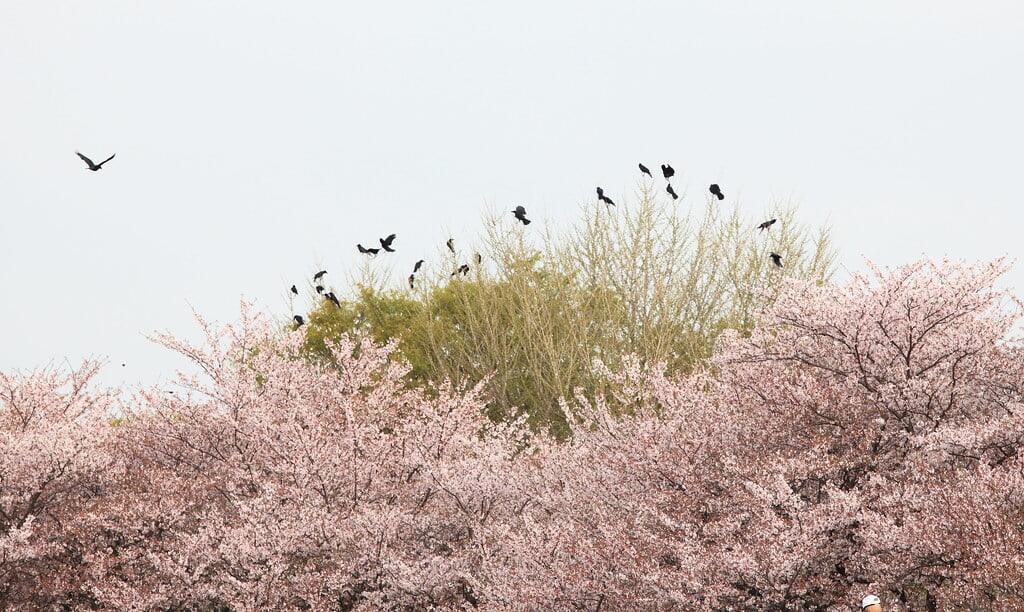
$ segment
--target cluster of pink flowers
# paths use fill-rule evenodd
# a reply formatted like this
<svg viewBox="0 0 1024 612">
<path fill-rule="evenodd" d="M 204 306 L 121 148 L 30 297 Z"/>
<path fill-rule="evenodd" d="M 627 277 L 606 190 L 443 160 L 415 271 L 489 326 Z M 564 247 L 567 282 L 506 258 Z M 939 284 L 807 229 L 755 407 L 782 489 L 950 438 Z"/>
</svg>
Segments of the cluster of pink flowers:
<svg viewBox="0 0 1024 612">
<path fill-rule="evenodd" d="M 199 610 L 507 610 L 847 610 L 869 591 L 882 594 L 888 609 L 1024 609 L 1024 359 L 1013 335 L 1021 303 L 996 287 L 1004 262 L 971 265 L 925 261 L 834 286 L 782 280 L 751 334 L 724 333 L 708 366 L 687 376 L 667 379 L 658 367 L 629 358 L 617 372 L 602 368 L 616 397 L 567 399 L 574 433 L 566 443 L 530 431 L 521 423 L 487 422 L 479 389 L 409 389 L 392 348 L 344 339 L 333 347 L 334 361 L 313 362 L 301 356 L 302 330 L 282 334 L 273 322 L 244 308 L 240 324 L 219 328 L 202 321 L 207 340 L 197 347 L 166 336 L 157 340 L 195 361 L 206 376 L 182 381 L 175 394 L 155 389 L 126 399 L 88 384 L 98 366 L 0 377 L 0 609 Z"/>
</svg>

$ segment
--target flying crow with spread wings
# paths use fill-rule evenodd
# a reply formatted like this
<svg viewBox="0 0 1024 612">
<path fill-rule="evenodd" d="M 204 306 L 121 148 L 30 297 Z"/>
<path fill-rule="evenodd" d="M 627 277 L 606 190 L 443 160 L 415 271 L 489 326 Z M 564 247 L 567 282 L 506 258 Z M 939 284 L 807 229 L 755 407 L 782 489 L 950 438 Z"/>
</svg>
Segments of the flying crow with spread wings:
<svg viewBox="0 0 1024 612">
<path fill-rule="evenodd" d="M 88 165 L 88 170 L 97 171 L 101 169 L 104 164 L 113 159 L 116 154 L 113 154 L 108 158 L 98 164 L 96 164 L 90 159 L 76 150 L 76 154 Z"/>
<path fill-rule="evenodd" d="M 391 248 L 391 245 L 396 238 L 396 234 L 390 234 L 388 237 L 379 239 L 380 244 L 386 252 L 395 252 L 395 249 Z"/>
</svg>

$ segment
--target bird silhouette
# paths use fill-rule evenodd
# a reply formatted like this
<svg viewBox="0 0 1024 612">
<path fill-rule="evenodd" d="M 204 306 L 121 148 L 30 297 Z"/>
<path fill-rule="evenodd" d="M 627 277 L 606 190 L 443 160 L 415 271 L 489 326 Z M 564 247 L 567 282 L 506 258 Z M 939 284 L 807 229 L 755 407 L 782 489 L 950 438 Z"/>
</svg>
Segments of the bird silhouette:
<svg viewBox="0 0 1024 612">
<path fill-rule="evenodd" d="M 455 254 L 454 240 L 450 238 L 446 241 L 446 245 L 449 250 L 454 254 Z"/>
<path fill-rule="evenodd" d="M 319 281 L 327 272 L 326 270 L 322 270 L 314 274 L 313 278 L 314 282 Z"/>
<path fill-rule="evenodd" d="M 763 231 L 770 228 L 773 224 L 777 222 L 777 219 L 774 218 L 769 220 L 758 225 L 759 231 Z"/>
<path fill-rule="evenodd" d="M 422 260 L 418 260 L 414 265 L 414 268 L 413 273 L 416 273 L 421 267 L 425 260 L 420 259 Z"/>
<path fill-rule="evenodd" d="M 599 200 L 603 201 L 605 196 L 604 195 L 604 190 L 599 186 L 596 188 L 596 192 L 598 196 Z"/>
<path fill-rule="evenodd" d="M 315 289 L 318 294 L 322 294 L 325 289 L 322 285 L 317 285 L 315 288 Z"/>
<path fill-rule="evenodd" d="M 782 269 L 783 265 L 780 255 L 774 252 L 770 252 L 770 257 L 774 265 Z"/>
<path fill-rule="evenodd" d="M 671 196 L 673 200 L 675 200 L 679 197 L 674 190 L 671 184 L 668 184 L 666 189 L 667 193 Z"/>
<path fill-rule="evenodd" d="M 410 289 L 414 289 L 414 286 L 415 274 L 411 274 L 408 278 L 408 285 Z"/>
<path fill-rule="evenodd" d="M 333 292 L 330 292 L 325 295 L 325 299 L 329 300 L 337 306 L 340 307 L 340 303 L 339 301 Z"/>
<path fill-rule="evenodd" d="M 390 247 L 396 236 L 395 234 L 390 234 L 388 237 L 379 239 L 379 241 L 384 250 L 388 252 L 393 252 L 396 251 Z"/>
<path fill-rule="evenodd" d="M 460 273 L 464 275 L 468 275 L 471 267 L 467 264 L 462 264 L 454 271 L 452 275 L 453 277 Z"/>
<path fill-rule="evenodd" d="M 724 196 L 718 184 L 710 184 L 709 191 L 719 199 L 717 200 L 724 200 Z"/>
<path fill-rule="evenodd" d="M 297 288 L 296 285 L 293 284 L 290 289 L 291 292 L 296 295 L 299 293 Z"/>
<path fill-rule="evenodd" d="M 662 164 L 661 167 L 663 175 L 666 180 L 671 178 L 675 173 L 674 169 L 670 165 Z"/>
<path fill-rule="evenodd" d="M 639 164 L 639 168 L 642 173 L 648 175 L 648 176 L 653 178 L 653 177 L 650 171 L 644 164 L 640 163 Z"/>
<path fill-rule="evenodd" d="M 357 247 L 360 253 L 374 256 L 381 250 L 378 248 L 367 248 L 362 246 L 361 244 L 357 244 Z"/>
<path fill-rule="evenodd" d="M 304 324 L 304 320 L 302 316 L 300 315 L 295 315 L 293 318 L 297 325 L 297 326 L 301 326 Z"/>
<path fill-rule="evenodd" d="M 475 253 L 475 258 L 477 265 L 483 264 L 482 263 L 482 258 L 481 254 L 477 253 Z"/>
<path fill-rule="evenodd" d="M 526 226 L 532 222 L 526 218 L 526 211 L 523 206 L 519 205 L 515 209 L 511 211 L 516 219 L 520 221 Z"/>
<path fill-rule="evenodd" d="M 96 164 L 90 159 L 81 153 L 76 151 L 77 156 L 81 158 L 88 166 L 88 170 L 97 171 L 101 169 L 104 164 L 113 159 L 116 154 L 111 156 L 98 164 Z"/>
<path fill-rule="evenodd" d="M 604 196 L 601 198 L 604 203 L 609 204 L 613 206 L 615 206 L 615 202 L 610 198 L 606 196 Z"/>
</svg>

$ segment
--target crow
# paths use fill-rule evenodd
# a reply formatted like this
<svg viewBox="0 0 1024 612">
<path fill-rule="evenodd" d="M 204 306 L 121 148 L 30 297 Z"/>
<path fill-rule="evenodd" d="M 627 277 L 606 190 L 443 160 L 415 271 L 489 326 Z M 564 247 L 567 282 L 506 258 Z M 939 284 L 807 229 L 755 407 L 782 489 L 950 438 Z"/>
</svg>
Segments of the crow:
<svg viewBox="0 0 1024 612">
<path fill-rule="evenodd" d="M 396 251 L 390 247 L 392 243 L 396 237 L 395 233 L 388 236 L 389 237 L 379 239 L 379 241 L 384 250 L 388 252 L 393 252 Z"/>
<path fill-rule="evenodd" d="M 454 240 L 450 238 L 446 241 L 446 245 L 449 250 L 454 254 L 455 254 Z"/>
<path fill-rule="evenodd" d="M 300 315 L 295 315 L 293 318 L 297 325 L 297 326 L 301 326 L 304 324 L 304 320 L 302 316 Z"/>
<path fill-rule="evenodd" d="M 669 195 L 675 200 L 679 197 L 674 190 L 671 184 L 668 184 L 666 190 Z"/>
<path fill-rule="evenodd" d="M 774 252 L 770 252 L 770 257 L 774 265 L 782 269 L 783 265 L 780 255 Z"/>
<path fill-rule="evenodd" d="M 315 288 L 315 289 L 318 294 L 322 294 L 325 289 L 322 285 L 317 285 Z"/>
<path fill-rule="evenodd" d="M 96 164 L 86 156 L 76 151 L 76 154 L 88 165 L 88 169 L 92 171 L 97 171 L 101 169 L 104 164 L 113 159 L 116 154 L 111 156 L 98 164 Z"/>
<path fill-rule="evenodd" d="M 759 231 L 762 231 L 770 228 L 773 224 L 777 222 L 777 219 L 774 218 L 769 220 L 758 225 Z"/>
<path fill-rule="evenodd" d="M 609 204 L 615 207 L 615 203 L 609 197 L 605 196 L 601 198 L 604 203 Z"/>
<path fill-rule="evenodd" d="M 526 218 L 526 211 L 523 206 L 519 205 L 515 209 L 511 211 L 516 219 L 522 222 L 525 226 L 532 222 Z"/>
<path fill-rule="evenodd" d="M 357 247 L 360 253 L 374 256 L 381 250 L 378 248 L 364 248 L 361 244 L 357 244 Z"/>
<path fill-rule="evenodd" d="M 666 180 L 671 178 L 675 173 L 674 169 L 670 165 L 662 164 L 661 167 L 663 175 Z"/>
<path fill-rule="evenodd" d="M 461 264 L 452 274 L 453 277 L 460 273 L 464 275 L 468 275 L 471 267 L 467 264 Z"/>
<path fill-rule="evenodd" d="M 644 174 L 648 175 L 648 176 L 653 178 L 653 177 L 650 171 L 644 164 L 640 163 L 639 166 L 640 171 Z"/>
<path fill-rule="evenodd" d="M 297 288 L 296 285 L 293 284 L 290 289 L 291 292 L 296 295 L 299 293 Z"/>
<path fill-rule="evenodd" d="M 414 265 L 414 268 L 413 273 L 416 273 L 421 267 L 425 260 L 420 259 L 422 260 L 418 260 Z"/>
<path fill-rule="evenodd" d="M 408 285 L 410 289 L 414 289 L 414 286 L 415 274 L 411 274 L 408 278 Z"/>
<path fill-rule="evenodd" d="M 325 295 L 325 299 L 329 300 L 337 306 L 340 307 L 340 303 L 339 301 L 333 293 L 334 292 L 330 292 Z"/>
<path fill-rule="evenodd" d="M 711 184 L 709 188 L 710 193 L 716 196 L 720 200 L 724 200 L 724 196 L 718 184 Z"/>
<path fill-rule="evenodd" d="M 475 255 L 476 262 L 477 264 L 478 265 L 482 264 L 482 258 L 481 254 L 477 253 Z"/>
<path fill-rule="evenodd" d="M 604 201 L 605 197 L 604 195 L 604 191 L 599 185 L 596 189 L 596 192 L 600 201 Z"/>
<path fill-rule="evenodd" d="M 314 282 L 319 281 L 327 272 L 326 270 L 322 270 L 315 274 L 313 277 Z"/>
</svg>

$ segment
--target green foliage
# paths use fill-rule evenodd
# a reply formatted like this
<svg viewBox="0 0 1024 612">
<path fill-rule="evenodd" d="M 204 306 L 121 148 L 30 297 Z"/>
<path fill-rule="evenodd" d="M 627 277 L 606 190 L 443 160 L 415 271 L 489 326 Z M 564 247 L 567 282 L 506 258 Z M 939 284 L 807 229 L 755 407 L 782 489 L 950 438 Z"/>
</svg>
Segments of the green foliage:
<svg viewBox="0 0 1024 612">
<path fill-rule="evenodd" d="M 831 275 L 834 257 L 827 229 L 812 232 L 796 223 L 792 206 L 769 211 L 779 222 L 767 232 L 757 232 L 757 220 L 709 201 L 701 211 L 656 197 L 650 190 L 642 190 L 635 206 L 624 203 L 615 208 L 585 204 L 581 220 L 567 229 L 540 230 L 537 224 L 525 228 L 505 214 L 488 218 L 480 252 L 484 254 L 484 265 L 474 265 L 469 276 L 448 276 L 436 265 L 434 276 L 421 276 L 416 290 L 389 288 L 367 273 L 339 308 L 324 300 L 308 317 L 306 348 L 309 358 L 329 359 L 324 342 L 346 333 L 366 334 L 378 342 L 398 339 L 397 352 L 412 365 L 409 384 L 420 385 L 448 380 L 467 386 L 486 379 L 491 418 L 506 419 L 525 411 L 531 424 L 564 435 L 568 430 L 559 399 L 578 391 L 591 396 L 605 386 L 594 359 L 615 367 L 623 354 L 636 354 L 645 368 L 664 361 L 670 371 L 685 371 L 710 354 L 716 337 L 725 328 L 749 330 L 758 304 L 783 275 L 825 281 Z M 773 267 L 767 255 L 771 250 L 784 256 L 785 269 Z M 453 265 L 464 260 L 447 254 Z"/>
</svg>

